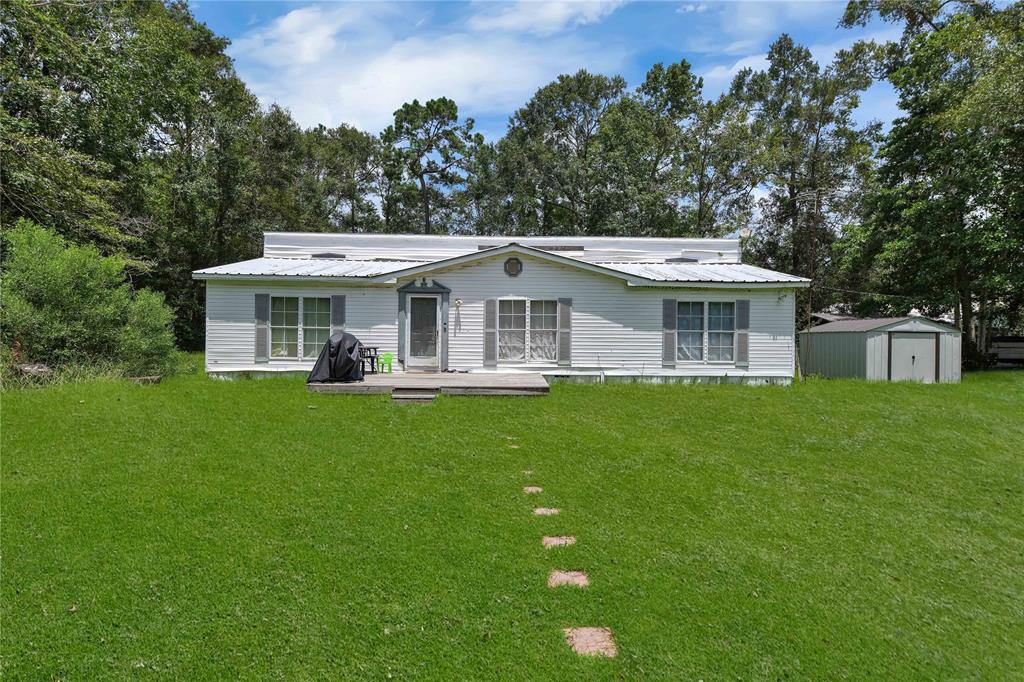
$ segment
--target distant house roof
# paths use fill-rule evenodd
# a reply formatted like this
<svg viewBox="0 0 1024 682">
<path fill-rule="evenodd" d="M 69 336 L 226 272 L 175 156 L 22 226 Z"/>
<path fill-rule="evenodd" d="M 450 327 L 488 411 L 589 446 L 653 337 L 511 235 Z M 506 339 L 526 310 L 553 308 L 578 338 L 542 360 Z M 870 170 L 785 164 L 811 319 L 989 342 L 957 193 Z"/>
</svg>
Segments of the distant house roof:
<svg viewBox="0 0 1024 682">
<path fill-rule="evenodd" d="M 398 277 L 415 276 L 443 268 L 453 267 L 504 254 L 519 254 L 563 265 L 623 279 L 631 286 L 658 286 L 698 284 L 709 286 L 775 286 L 806 287 L 808 279 L 740 263 L 706 262 L 702 263 L 662 262 L 589 262 L 525 245 L 509 243 L 450 257 L 431 260 L 288 257 L 266 257 L 198 270 L 192 274 L 195 279 L 211 280 L 224 279 L 255 279 L 344 281 L 357 280 L 379 283 L 393 281 Z"/>
<path fill-rule="evenodd" d="M 854 316 L 824 312 L 811 313 L 812 318 L 824 320 L 826 322 L 833 322 L 841 320 L 857 319 Z"/>
<path fill-rule="evenodd" d="M 900 317 L 843 319 L 805 329 L 803 333 L 863 332 L 876 330 L 906 322 L 915 321 L 926 323 L 930 326 L 941 327 L 953 331 L 960 332 L 956 328 L 927 318 L 916 316 L 904 316 Z"/>
</svg>

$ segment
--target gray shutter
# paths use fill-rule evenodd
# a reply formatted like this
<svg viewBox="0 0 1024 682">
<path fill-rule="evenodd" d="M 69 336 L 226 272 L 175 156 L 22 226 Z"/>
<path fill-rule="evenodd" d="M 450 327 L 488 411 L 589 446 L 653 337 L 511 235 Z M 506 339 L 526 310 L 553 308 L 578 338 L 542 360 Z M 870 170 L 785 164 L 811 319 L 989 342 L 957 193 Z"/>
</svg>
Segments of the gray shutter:
<svg viewBox="0 0 1024 682">
<path fill-rule="evenodd" d="M 483 365 L 486 367 L 492 367 L 497 366 L 497 299 L 486 299 L 484 305 Z"/>
<path fill-rule="evenodd" d="M 254 304 L 255 310 L 254 314 L 255 320 L 255 337 L 254 354 L 256 362 L 269 362 L 269 328 L 270 306 L 270 294 L 255 294 L 255 299 Z"/>
<path fill-rule="evenodd" d="M 344 330 L 346 319 L 346 296 L 342 295 L 333 295 L 331 298 L 331 307 L 330 311 L 331 319 L 331 334 Z"/>
<path fill-rule="evenodd" d="M 560 366 L 571 366 L 572 362 L 571 352 L 572 326 L 572 298 L 559 298 L 557 307 L 558 319 L 558 337 L 557 364 Z"/>
<path fill-rule="evenodd" d="M 676 364 L 677 350 L 676 345 L 677 303 L 676 299 L 663 299 L 663 319 L 662 323 L 663 341 L 663 350 L 662 367 L 674 368 Z"/>
<path fill-rule="evenodd" d="M 749 363 L 749 336 L 750 314 L 750 300 L 736 300 L 736 327 L 735 362 L 738 367 L 747 367 Z"/>
</svg>

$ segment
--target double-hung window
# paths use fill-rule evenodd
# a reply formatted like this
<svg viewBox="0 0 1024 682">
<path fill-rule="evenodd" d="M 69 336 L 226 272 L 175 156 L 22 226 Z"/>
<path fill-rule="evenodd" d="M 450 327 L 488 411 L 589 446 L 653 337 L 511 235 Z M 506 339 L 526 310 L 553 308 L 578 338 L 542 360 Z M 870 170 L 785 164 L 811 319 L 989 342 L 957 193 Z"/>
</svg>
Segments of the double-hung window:
<svg viewBox="0 0 1024 682">
<path fill-rule="evenodd" d="M 299 297 L 276 297 L 272 296 L 270 314 L 271 358 L 296 358 L 298 354 L 299 310 Z"/>
<path fill-rule="evenodd" d="M 709 302 L 708 307 L 708 351 L 707 355 L 709 362 L 730 362 L 734 361 L 735 327 L 735 304 L 731 302 Z"/>
<path fill-rule="evenodd" d="M 677 306 L 677 357 L 680 362 L 733 362 L 735 358 L 735 302 L 678 301 Z"/>
<path fill-rule="evenodd" d="M 330 335 L 330 297 L 287 297 L 271 296 L 270 303 L 270 358 L 283 359 L 299 359 L 301 350 L 301 357 L 305 359 L 316 358 Z"/>
<path fill-rule="evenodd" d="M 704 341 L 704 302 L 679 301 L 677 305 L 677 341 L 678 359 L 684 361 L 703 361 L 704 357 L 703 347 Z"/>
<path fill-rule="evenodd" d="M 557 322 L 557 301 L 551 300 L 529 301 L 530 312 L 529 335 L 529 351 L 531 360 L 557 361 L 557 356 L 558 327 Z"/>
<path fill-rule="evenodd" d="M 557 300 L 500 299 L 498 303 L 498 359 L 505 361 L 522 361 L 553 362 L 557 360 Z"/>
<path fill-rule="evenodd" d="M 317 358 L 324 345 L 330 337 L 330 321 L 331 299 L 324 297 L 316 298 L 303 298 L 302 319 L 303 358 Z"/>
</svg>

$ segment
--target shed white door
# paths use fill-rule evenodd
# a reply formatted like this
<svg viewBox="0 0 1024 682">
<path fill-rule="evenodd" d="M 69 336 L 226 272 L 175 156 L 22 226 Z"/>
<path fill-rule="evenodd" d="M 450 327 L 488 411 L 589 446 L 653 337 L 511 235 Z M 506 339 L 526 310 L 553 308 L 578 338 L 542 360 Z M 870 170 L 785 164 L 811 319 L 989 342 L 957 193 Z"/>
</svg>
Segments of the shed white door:
<svg viewBox="0 0 1024 682">
<path fill-rule="evenodd" d="M 935 382 L 936 348 L 935 335 L 931 333 L 898 333 L 891 334 L 891 379 L 895 381 L 908 380 L 930 383 Z"/>
</svg>

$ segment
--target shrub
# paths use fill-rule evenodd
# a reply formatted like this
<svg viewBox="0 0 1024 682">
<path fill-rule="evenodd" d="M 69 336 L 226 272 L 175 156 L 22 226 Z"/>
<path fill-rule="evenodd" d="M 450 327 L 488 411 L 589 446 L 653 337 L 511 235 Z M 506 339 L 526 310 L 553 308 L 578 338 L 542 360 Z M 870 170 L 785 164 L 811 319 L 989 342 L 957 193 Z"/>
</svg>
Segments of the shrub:
<svg viewBox="0 0 1024 682">
<path fill-rule="evenodd" d="M 126 374 L 166 373 L 172 369 L 174 361 L 173 315 L 160 294 L 144 289 L 133 293 L 126 280 L 125 259 L 119 256 L 102 256 L 95 247 L 70 245 L 59 236 L 28 221 L 20 220 L 5 236 L 5 250 L 0 282 L 0 339 L 5 347 L 4 362 L 43 363 L 57 368 L 76 367 L 114 368 Z"/>
</svg>

